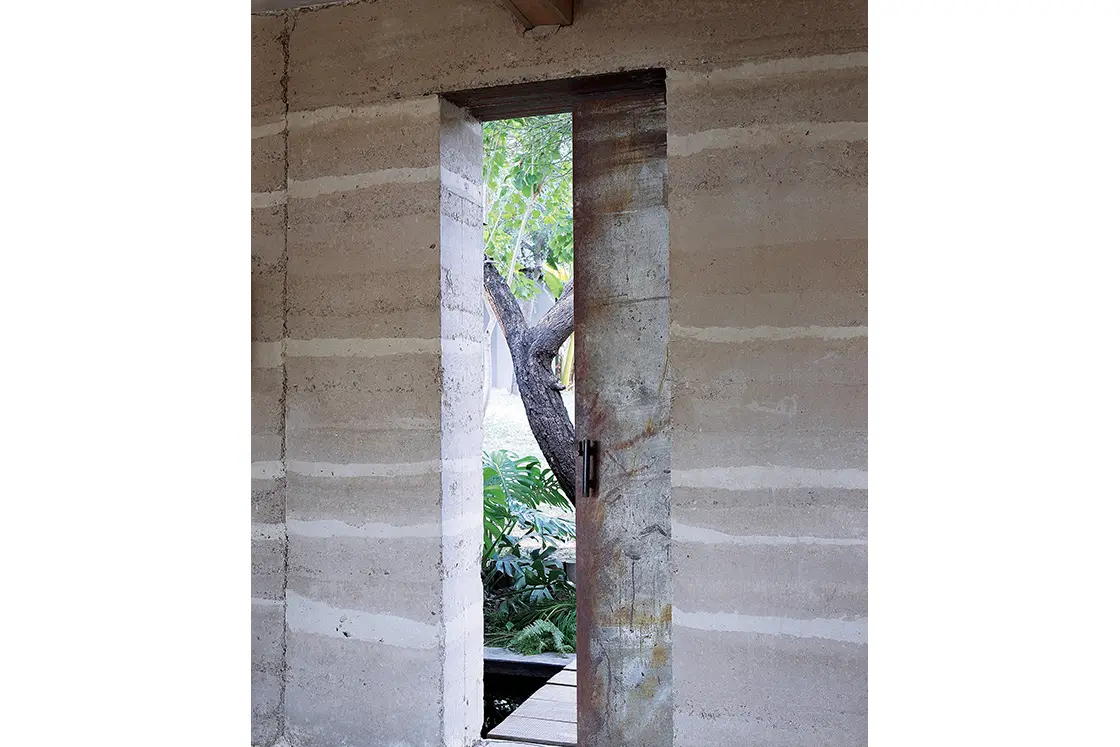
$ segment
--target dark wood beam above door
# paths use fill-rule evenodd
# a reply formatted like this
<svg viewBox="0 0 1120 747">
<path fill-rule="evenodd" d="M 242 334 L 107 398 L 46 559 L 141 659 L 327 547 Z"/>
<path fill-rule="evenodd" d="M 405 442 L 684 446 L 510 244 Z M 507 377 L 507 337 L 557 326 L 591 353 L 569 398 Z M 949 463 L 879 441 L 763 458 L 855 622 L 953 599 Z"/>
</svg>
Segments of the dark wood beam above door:
<svg viewBox="0 0 1120 747">
<path fill-rule="evenodd" d="M 517 19 L 527 30 L 536 26 L 559 25 L 571 25 L 573 21 L 573 8 L 574 0 L 502 0 L 504 4 Z"/>
</svg>

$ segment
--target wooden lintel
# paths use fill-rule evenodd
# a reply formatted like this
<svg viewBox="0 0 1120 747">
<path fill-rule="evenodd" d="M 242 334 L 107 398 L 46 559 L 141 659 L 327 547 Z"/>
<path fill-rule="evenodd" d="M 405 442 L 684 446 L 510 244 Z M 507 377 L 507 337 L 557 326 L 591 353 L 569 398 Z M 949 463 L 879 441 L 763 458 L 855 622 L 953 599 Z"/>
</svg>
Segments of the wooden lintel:
<svg viewBox="0 0 1120 747">
<path fill-rule="evenodd" d="M 538 116 L 572 111 L 574 104 L 579 101 L 634 95 L 645 95 L 654 90 L 664 91 L 666 73 L 664 69 L 649 69 L 636 71 L 496 86 L 442 93 L 443 97 L 455 105 L 465 108 L 480 122 L 522 117 Z"/>
<path fill-rule="evenodd" d="M 559 25 L 571 25 L 573 21 L 573 10 L 574 0 L 503 0 L 504 4 L 521 24 L 528 30 L 536 26 Z"/>
</svg>

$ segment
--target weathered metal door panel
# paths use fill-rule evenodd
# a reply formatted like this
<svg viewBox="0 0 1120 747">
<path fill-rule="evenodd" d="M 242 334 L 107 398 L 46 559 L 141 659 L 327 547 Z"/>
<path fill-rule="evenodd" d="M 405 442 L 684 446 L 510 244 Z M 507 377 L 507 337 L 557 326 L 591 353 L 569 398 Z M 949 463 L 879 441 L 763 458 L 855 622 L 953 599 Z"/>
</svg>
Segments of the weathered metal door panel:
<svg viewBox="0 0 1120 747">
<path fill-rule="evenodd" d="M 579 598 L 578 679 L 579 747 L 669 747 L 672 743 L 670 503 L 670 453 L 667 429 L 670 409 L 667 169 L 664 90 L 575 103 L 573 111 L 574 163 L 576 386 L 576 438 L 598 441 L 596 487 L 577 499 Z"/>
</svg>

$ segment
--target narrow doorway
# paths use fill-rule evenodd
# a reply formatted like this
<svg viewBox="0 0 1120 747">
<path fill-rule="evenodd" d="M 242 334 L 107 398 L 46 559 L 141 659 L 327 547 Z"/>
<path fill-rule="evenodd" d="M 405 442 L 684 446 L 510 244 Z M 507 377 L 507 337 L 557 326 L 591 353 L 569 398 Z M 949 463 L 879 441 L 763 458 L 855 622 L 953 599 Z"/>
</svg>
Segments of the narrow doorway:
<svg viewBox="0 0 1120 747">
<path fill-rule="evenodd" d="M 572 147 L 572 114 L 564 113 L 490 121 L 483 124 L 483 294 L 485 298 L 483 473 L 483 545 L 481 565 L 484 642 L 484 737 L 515 740 L 543 737 L 558 743 L 576 743 L 576 709 L 574 683 L 549 682 L 575 661 L 577 621 L 575 494 L 576 478 L 574 415 Z M 542 735 L 540 721 L 550 721 Z"/>
<path fill-rule="evenodd" d="M 492 713 L 493 696 L 480 734 L 496 747 L 504 741 L 561 745 L 666 747 L 672 744 L 672 646 L 668 329 L 668 208 L 664 71 L 656 70 L 444 94 L 449 113 L 441 137 L 441 173 L 445 186 L 444 267 L 480 262 L 484 270 L 474 289 L 486 297 L 494 321 L 478 337 L 506 342 L 513 377 L 492 399 L 506 360 L 490 351 L 483 373 L 486 409 L 519 399 L 537 447 L 528 457 L 491 439 L 484 453 L 483 522 L 481 582 L 485 591 L 482 639 L 517 647 L 523 669 L 542 664 L 541 657 L 577 655 L 534 690 L 526 700 L 505 703 L 510 715 Z M 456 191 L 484 207 L 482 225 L 473 228 L 456 213 Z M 481 684 L 449 674 L 448 682 L 463 683 L 467 710 Z M 457 301 L 471 294 L 468 289 L 446 277 L 445 298 Z M 515 148 L 499 156 L 474 150 L 504 140 Z M 562 218 L 547 207 L 566 200 L 572 211 Z M 547 177 L 567 173 L 568 194 Z M 545 156 L 523 146 L 531 141 L 547 145 Z M 538 295 L 546 299 L 543 311 L 531 305 Z M 576 562 L 563 562 L 574 544 Z M 445 300 L 444 320 L 455 319 Z M 445 410 L 445 423 L 459 417 Z M 455 436 L 445 427 L 445 444 Z"/>
</svg>

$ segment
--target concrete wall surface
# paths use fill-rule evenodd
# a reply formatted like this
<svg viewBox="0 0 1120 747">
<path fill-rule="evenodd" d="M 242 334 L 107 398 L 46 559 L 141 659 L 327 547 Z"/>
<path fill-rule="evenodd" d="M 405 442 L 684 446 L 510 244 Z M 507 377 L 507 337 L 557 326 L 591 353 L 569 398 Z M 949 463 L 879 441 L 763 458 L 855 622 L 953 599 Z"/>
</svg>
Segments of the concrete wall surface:
<svg viewBox="0 0 1120 747">
<path fill-rule="evenodd" d="M 667 69 L 673 593 L 673 717 L 676 745 L 849 746 L 867 742 L 867 251 L 867 30 L 865 3 L 797 0 L 582 0 L 573 26 L 526 33 L 499 2 L 476 0 L 380 0 L 252 15 L 253 744 L 321 745 L 469 745 L 481 720 L 472 650 L 481 643 L 474 533 L 482 414 L 470 411 L 481 391 L 482 302 L 473 265 L 457 261 L 482 221 L 476 163 L 464 155 L 481 150 L 477 122 L 437 98 L 441 91 L 654 67 Z"/>
</svg>

